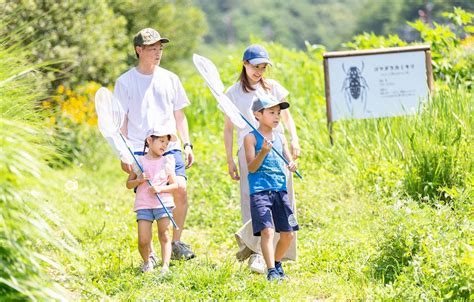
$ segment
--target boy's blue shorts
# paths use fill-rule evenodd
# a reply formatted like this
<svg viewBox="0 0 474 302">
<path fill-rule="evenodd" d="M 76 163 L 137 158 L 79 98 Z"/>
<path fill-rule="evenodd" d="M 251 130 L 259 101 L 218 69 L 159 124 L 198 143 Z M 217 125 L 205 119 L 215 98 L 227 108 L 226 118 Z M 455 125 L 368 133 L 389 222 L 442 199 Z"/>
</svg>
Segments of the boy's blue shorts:
<svg viewBox="0 0 474 302">
<path fill-rule="evenodd" d="M 136 220 L 144 220 L 153 222 L 154 220 L 158 220 L 164 218 L 168 218 L 168 216 L 165 211 L 164 208 L 156 208 L 152 209 L 141 209 L 136 211 L 137 216 Z M 169 208 L 167 208 L 171 215 L 171 217 L 173 217 L 172 212 L 173 208 L 172 208 L 167 207 Z"/>
<path fill-rule="evenodd" d="M 262 191 L 250 195 L 250 206 L 253 230 L 254 236 L 261 236 L 261 231 L 266 228 L 274 228 L 276 232 L 290 232 L 300 230 L 297 221 L 290 204 L 286 191 Z"/>
</svg>

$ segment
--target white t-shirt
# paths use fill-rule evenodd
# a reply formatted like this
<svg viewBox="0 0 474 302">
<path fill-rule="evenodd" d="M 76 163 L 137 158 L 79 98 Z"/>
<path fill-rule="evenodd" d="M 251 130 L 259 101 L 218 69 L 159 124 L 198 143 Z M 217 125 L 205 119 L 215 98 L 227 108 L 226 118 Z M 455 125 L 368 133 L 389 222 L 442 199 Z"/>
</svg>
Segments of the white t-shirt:
<svg viewBox="0 0 474 302">
<path fill-rule="evenodd" d="M 259 83 L 252 87 L 256 89 L 255 91 L 245 92 L 242 88 L 240 81 L 233 85 L 227 90 L 226 94 L 229 98 L 236 106 L 245 118 L 257 129 L 259 125 L 251 109 L 254 98 L 268 93 Z M 270 92 L 268 92 L 279 101 L 288 96 L 289 92 L 275 80 L 270 79 L 265 79 L 271 88 Z M 244 129 L 237 128 L 237 139 L 238 149 L 240 149 L 243 144 L 244 137 L 250 132 L 252 131 L 251 127 L 247 125 Z M 283 133 L 283 128 L 281 124 L 274 130 Z"/>
<path fill-rule="evenodd" d="M 116 81 L 114 92 L 115 97 L 119 100 L 128 119 L 127 131 L 128 139 L 134 151 L 142 151 L 143 149 L 147 131 L 157 124 L 166 124 L 176 130 L 176 121 L 174 117 L 174 112 L 188 106 L 190 102 L 177 75 L 163 68 L 156 66 L 154 73 L 150 75 L 141 74 L 135 67 L 122 74 Z M 167 150 L 180 149 L 180 143 L 179 139 L 175 142 L 170 142 Z"/>
</svg>

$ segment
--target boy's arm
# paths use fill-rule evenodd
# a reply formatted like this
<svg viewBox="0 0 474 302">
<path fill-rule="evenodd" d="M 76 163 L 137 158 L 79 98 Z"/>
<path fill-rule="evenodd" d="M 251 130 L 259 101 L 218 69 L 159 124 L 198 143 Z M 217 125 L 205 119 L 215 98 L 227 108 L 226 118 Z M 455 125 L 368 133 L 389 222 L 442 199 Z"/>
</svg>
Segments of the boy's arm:
<svg viewBox="0 0 474 302">
<path fill-rule="evenodd" d="M 248 134 L 244 139 L 244 144 L 246 159 L 248 167 L 248 171 L 252 173 L 258 170 L 269 151 L 271 150 L 272 144 L 264 140 L 262 146 L 262 148 L 256 156 L 255 153 L 256 137 L 252 134 Z"/>
</svg>

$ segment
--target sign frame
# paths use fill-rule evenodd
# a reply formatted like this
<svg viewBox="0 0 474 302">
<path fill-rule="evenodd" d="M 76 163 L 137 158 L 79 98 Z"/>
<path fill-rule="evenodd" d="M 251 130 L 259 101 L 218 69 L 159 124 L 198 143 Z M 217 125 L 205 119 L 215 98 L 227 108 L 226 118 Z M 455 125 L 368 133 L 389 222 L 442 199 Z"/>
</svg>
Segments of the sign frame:
<svg viewBox="0 0 474 302">
<path fill-rule="evenodd" d="M 412 52 L 418 52 L 423 51 L 425 56 L 426 76 L 428 88 L 428 94 L 432 93 L 434 84 L 431 60 L 431 49 L 430 45 L 417 45 L 415 46 L 395 47 L 375 49 L 344 51 L 327 52 L 323 54 L 324 77 L 325 83 L 325 93 L 326 103 L 327 121 L 329 136 L 331 145 L 333 145 L 333 128 L 332 130 L 333 118 L 331 108 L 331 94 L 329 72 L 329 65 L 328 60 L 332 58 L 336 58 L 358 56 L 362 57 L 367 56 L 384 54 L 388 54 Z"/>
</svg>

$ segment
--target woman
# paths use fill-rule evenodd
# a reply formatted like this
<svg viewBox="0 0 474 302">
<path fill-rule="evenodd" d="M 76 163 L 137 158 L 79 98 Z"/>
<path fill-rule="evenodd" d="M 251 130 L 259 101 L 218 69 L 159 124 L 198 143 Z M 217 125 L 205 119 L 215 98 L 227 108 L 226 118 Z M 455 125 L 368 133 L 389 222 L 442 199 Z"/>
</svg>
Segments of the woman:
<svg viewBox="0 0 474 302">
<path fill-rule="evenodd" d="M 233 159 L 233 124 L 226 115 L 224 129 L 224 138 L 229 174 L 233 180 L 240 180 L 241 208 L 243 227 L 235 234 L 239 247 L 237 258 L 242 261 L 249 257 L 249 266 L 252 271 L 264 273 L 265 267 L 260 248 L 259 237 L 253 236 L 251 223 L 249 190 L 247 177 L 248 173 L 243 142 L 244 136 L 252 130 L 249 126 L 243 129 L 237 129 L 237 136 L 239 172 Z M 275 80 L 265 79 L 264 74 L 268 65 L 272 65 L 267 51 L 261 45 L 249 45 L 243 55 L 243 67 L 238 81 L 227 90 L 226 94 L 248 121 L 259 127 L 251 109 L 254 98 L 268 93 L 279 101 L 286 101 L 289 92 Z M 300 148 L 294 122 L 289 110 L 283 110 L 281 114 L 282 120 L 290 135 L 290 147 L 293 159 L 298 159 L 300 152 Z M 287 179 L 289 200 L 295 211 L 295 202 L 291 174 L 288 172 Z M 296 236 L 284 258 L 296 261 Z M 279 126 L 276 131 L 283 132 L 283 128 Z M 276 234 L 275 241 L 279 239 Z"/>
</svg>

